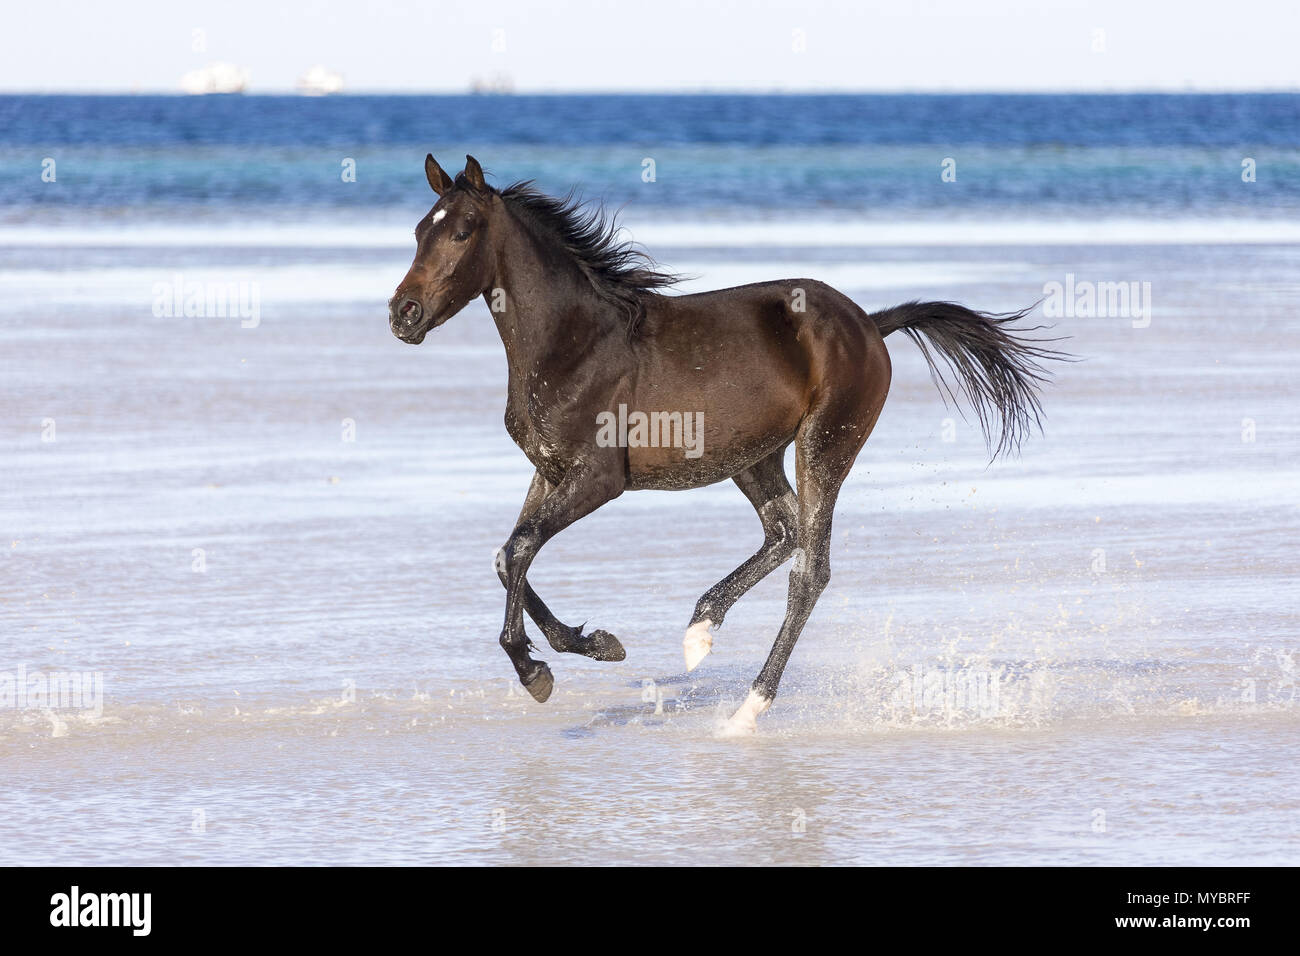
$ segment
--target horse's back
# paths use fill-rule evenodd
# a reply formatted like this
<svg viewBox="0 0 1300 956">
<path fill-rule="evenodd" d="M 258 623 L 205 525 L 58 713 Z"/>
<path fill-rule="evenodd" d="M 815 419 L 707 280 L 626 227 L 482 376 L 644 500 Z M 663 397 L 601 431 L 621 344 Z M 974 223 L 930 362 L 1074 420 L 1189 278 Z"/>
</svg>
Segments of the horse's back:
<svg viewBox="0 0 1300 956">
<path fill-rule="evenodd" d="M 660 448 L 629 449 L 630 487 L 697 486 L 723 480 L 789 443 L 811 409 L 827 402 L 878 413 L 889 384 L 889 359 L 879 332 L 869 317 L 841 292 L 813 279 L 787 279 L 688 295 L 650 297 L 635 343 L 636 362 L 630 407 L 648 413 L 695 415 L 703 425 L 703 455 L 684 461 L 678 449 Z"/>
<path fill-rule="evenodd" d="M 843 293 L 818 280 L 802 278 L 771 281 L 682 296 L 655 296 L 647 303 L 642 356 L 712 360 L 715 370 L 733 371 L 753 388 L 775 384 L 792 387 L 797 379 L 804 394 L 827 386 L 847 390 L 854 381 L 872 391 L 888 388 L 891 372 L 889 356 L 879 329 L 871 317 Z"/>
</svg>

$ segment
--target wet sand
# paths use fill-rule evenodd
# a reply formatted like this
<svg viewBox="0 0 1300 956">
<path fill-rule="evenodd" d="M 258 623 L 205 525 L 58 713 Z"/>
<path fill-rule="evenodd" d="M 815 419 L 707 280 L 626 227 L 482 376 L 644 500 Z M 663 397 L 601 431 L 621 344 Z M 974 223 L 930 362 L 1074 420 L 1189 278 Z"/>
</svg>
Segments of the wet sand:
<svg viewBox="0 0 1300 956">
<path fill-rule="evenodd" d="M 685 494 L 630 493 L 555 539 L 533 566 L 532 583 L 561 618 L 618 634 L 629 658 L 610 665 L 543 650 L 558 683 L 546 706 L 523 696 L 497 643 L 504 596 L 490 564 L 516 516 L 531 470 L 503 431 L 505 359 L 481 302 L 411 349 L 389 334 L 382 304 L 409 261 L 409 249 L 369 243 L 283 244 L 256 233 L 212 249 L 152 239 L 61 247 L 0 244 L 3 474 L 0 478 L 0 673 L 82 671 L 103 675 L 102 711 L 0 706 L 0 863 L 666 863 L 1293 864 L 1300 859 L 1295 544 L 1300 526 L 1296 245 L 1077 241 L 883 247 L 849 237 L 779 247 L 738 227 L 706 246 L 661 226 L 652 249 L 664 264 L 703 277 L 695 289 L 782 275 L 827 278 L 870 310 L 911 298 L 950 298 L 984 309 L 1020 308 L 1063 279 L 1151 282 L 1150 325 L 1121 316 L 1060 319 L 1077 356 L 1045 397 L 1046 429 L 1016 460 L 989 465 L 977 430 L 944 406 L 911 342 L 891 337 L 895 387 L 837 507 L 831 579 L 755 740 L 716 740 L 717 720 L 742 699 L 781 622 L 786 572 L 775 573 L 735 606 L 699 671 L 683 675 L 680 639 L 697 597 L 756 548 L 760 529 L 743 496 L 728 484 Z M 194 281 L 257 282 L 261 319 L 155 317 L 151 288 L 178 273 Z"/>
</svg>

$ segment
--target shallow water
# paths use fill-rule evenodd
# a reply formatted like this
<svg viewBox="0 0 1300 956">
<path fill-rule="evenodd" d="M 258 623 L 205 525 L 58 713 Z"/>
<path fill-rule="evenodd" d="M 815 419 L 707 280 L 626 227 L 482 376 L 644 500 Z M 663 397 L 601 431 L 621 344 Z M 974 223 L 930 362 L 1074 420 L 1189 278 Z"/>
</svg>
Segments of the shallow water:
<svg viewBox="0 0 1300 956">
<path fill-rule="evenodd" d="M 696 288 L 782 275 L 826 278 L 869 309 L 913 298 L 952 298 L 987 310 L 1026 306 L 1063 278 L 1151 282 L 1151 319 L 1060 318 L 1077 356 L 1046 396 L 1046 430 L 1017 459 L 988 466 L 978 431 L 943 403 L 910 341 L 890 338 L 895 383 L 880 423 L 839 499 L 832 576 L 756 740 L 720 741 L 713 731 L 758 671 L 784 612 L 784 569 L 735 606 L 702 668 L 684 675 L 679 640 L 698 596 L 758 546 L 758 521 L 734 487 L 626 495 L 550 543 L 529 578 L 560 617 L 617 633 L 629 658 L 613 665 L 543 650 L 558 683 L 546 706 L 523 696 L 496 641 L 504 597 L 490 565 L 520 506 L 531 471 L 503 431 L 504 354 L 480 302 L 413 349 L 390 336 L 381 305 L 410 260 L 405 231 L 322 234 L 300 245 L 273 229 L 250 228 L 213 249 L 184 243 L 185 223 L 56 246 L 7 237 L 0 246 L 0 432 L 7 458 L 0 484 L 0 675 L 92 671 L 103 678 L 101 707 L 0 706 L 0 863 L 981 863 L 986 864 L 1293 863 L 1300 859 L 1295 543 L 1300 526 L 1300 428 L 1295 419 L 1300 245 L 1254 241 L 1180 246 L 1151 235 L 1136 246 L 1080 237 L 1088 229 L 1027 222 L 1021 244 L 945 245 L 941 227 L 888 248 L 852 233 L 782 245 L 750 223 L 711 222 L 709 230 L 650 216 L 632 223 L 664 264 L 702 277 Z M 260 321 L 155 317 L 153 283 L 255 280 L 262 295 Z"/>
</svg>

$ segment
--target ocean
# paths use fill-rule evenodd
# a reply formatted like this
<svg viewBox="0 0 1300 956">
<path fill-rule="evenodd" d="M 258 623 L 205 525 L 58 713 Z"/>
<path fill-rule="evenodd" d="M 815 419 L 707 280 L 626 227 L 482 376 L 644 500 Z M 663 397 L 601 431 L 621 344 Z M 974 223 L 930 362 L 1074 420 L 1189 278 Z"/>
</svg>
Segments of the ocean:
<svg viewBox="0 0 1300 956">
<path fill-rule="evenodd" d="M 640 96 L 290 97 L 0 96 L 0 769 L 0 864 L 802 863 L 1059 865 L 1300 863 L 1297 538 L 1300 533 L 1300 315 L 1300 95 Z M 616 633 L 629 655 L 617 665 L 543 650 L 557 683 L 544 706 L 524 694 L 496 641 L 505 599 L 491 564 L 520 507 L 532 469 L 504 432 L 505 358 L 485 305 L 476 302 L 414 349 L 391 336 L 385 305 L 414 254 L 413 227 L 433 202 L 421 166 L 429 150 L 453 173 L 473 153 L 498 185 L 521 179 L 607 203 L 633 238 L 692 291 L 797 275 L 826 280 L 869 310 L 920 297 L 1002 312 L 1034 304 L 1076 357 L 1044 393 L 1045 426 L 1015 458 L 991 463 L 976 425 L 941 399 L 914 344 L 894 335 L 891 397 L 838 502 L 831 578 L 755 739 L 718 740 L 716 725 L 744 696 L 781 624 L 787 573 L 775 572 L 734 607 L 701 668 L 684 674 L 680 640 L 697 598 L 758 547 L 759 523 L 735 487 L 627 494 L 549 543 L 529 578 L 561 619 Z M 214 315 L 166 307 L 191 287 L 222 292 Z"/>
</svg>

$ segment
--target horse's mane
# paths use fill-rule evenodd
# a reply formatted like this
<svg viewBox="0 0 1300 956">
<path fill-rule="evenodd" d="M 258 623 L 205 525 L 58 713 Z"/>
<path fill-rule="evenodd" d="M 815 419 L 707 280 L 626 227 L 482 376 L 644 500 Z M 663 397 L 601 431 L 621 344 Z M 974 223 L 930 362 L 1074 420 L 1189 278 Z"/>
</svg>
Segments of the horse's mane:
<svg viewBox="0 0 1300 956">
<path fill-rule="evenodd" d="M 573 189 L 562 198 L 551 197 L 539 191 L 532 181 L 519 181 L 499 191 L 503 199 L 528 220 L 550 232 L 573 257 L 600 297 L 619 309 L 625 317 L 629 336 L 634 334 L 644 314 L 644 298 L 659 289 L 671 286 L 680 280 L 678 276 L 656 269 L 654 261 L 630 241 L 618 239 L 619 227 L 615 216 L 608 213 L 601 203 L 584 203 Z"/>
</svg>

